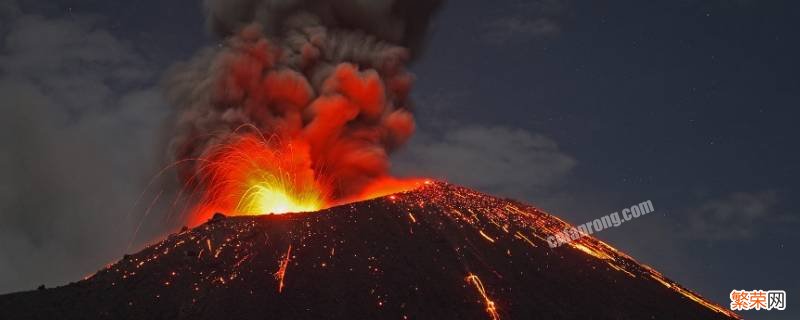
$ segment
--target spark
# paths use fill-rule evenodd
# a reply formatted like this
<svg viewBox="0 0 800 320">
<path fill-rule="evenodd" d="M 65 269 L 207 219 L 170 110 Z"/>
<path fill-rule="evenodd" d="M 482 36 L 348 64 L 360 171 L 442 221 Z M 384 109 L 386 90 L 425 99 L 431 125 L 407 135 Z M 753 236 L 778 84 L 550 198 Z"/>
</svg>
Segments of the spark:
<svg viewBox="0 0 800 320">
<path fill-rule="evenodd" d="M 517 238 L 525 241 L 533 247 L 537 247 L 530 239 L 520 232 L 518 230 L 515 234 L 515 235 Z"/>
<path fill-rule="evenodd" d="M 481 296 L 484 300 L 486 305 L 486 310 L 492 320 L 499 320 L 500 318 L 495 305 L 495 302 L 491 300 L 488 296 L 484 287 L 481 281 L 477 275 L 471 273 L 466 277 L 466 281 L 474 285 L 476 289 Z"/>
<path fill-rule="evenodd" d="M 569 245 L 585 253 L 595 257 L 602 260 L 614 260 L 610 255 L 606 253 L 601 250 L 596 250 L 598 249 L 591 248 L 583 244 L 576 242 L 570 242 Z"/>
<path fill-rule="evenodd" d="M 269 184 L 262 182 L 255 182 L 245 193 L 240 200 L 235 210 L 237 212 L 257 214 L 270 213 L 278 214 L 292 212 L 309 212 L 318 210 L 323 207 L 320 203 L 312 199 L 297 199 L 287 192 L 281 191 L 280 187 L 275 187 Z"/>
<path fill-rule="evenodd" d="M 126 250 L 126 252 L 130 250 L 142 226 L 142 225 L 149 215 L 151 211 L 156 204 L 160 198 L 164 190 L 162 188 L 157 194 L 147 207 L 142 218 L 140 220 L 134 232 Z"/>
<path fill-rule="evenodd" d="M 636 276 L 632 273 L 617 265 L 609 261 L 607 264 L 616 270 L 624 273 L 631 277 L 636 278 Z"/>
<path fill-rule="evenodd" d="M 249 215 L 280 214 L 302 212 L 315 212 L 329 207 L 391 195 L 394 200 L 400 198 L 393 194 L 408 191 L 422 187 L 425 181 L 419 179 L 399 179 L 388 176 L 376 178 L 357 193 L 343 198 L 333 196 L 335 188 L 326 172 L 316 172 L 309 155 L 311 146 L 301 139 L 297 140 L 268 139 L 259 134 L 242 134 L 236 138 L 221 144 L 212 149 L 206 157 L 196 160 L 200 167 L 191 180 L 196 189 L 199 183 L 203 194 L 199 204 L 191 210 L 191 225 L 198 225 L 218 211 L 232 216 Z"/>
<path fill-rule="evenodd" d="M 194 209 L 193 218 L 197 224 L 216 211 L 232 215 L 259 215 L 271 213 L 278 214 L 293 212 L 308 212 L 315 211 L 328 207 L 329 188 L 319 183 L 314 177 L 314 173 L 310 168 L 310 162 L 303 157 L 308 153 L 307 146 L 297 141 L 274 141 L 257 134 L 244 134 L 233 140 L 218 146 L 205 158 L 200 161 L 201 165 L 197 174 L 199 179 L 204 185 L 204 193 L 201 203 Z"/>
<path fill-rule="evenodd" d="M 479 230 L 480 235 L 489 241 L 489 242 L 494 243 L 495 243 L 495 240 L 486 234 L 483 230 Z"/>
<path fill-rule="evenodd" d="M 479 193 L 437 182 L 434 187 L 428 187 L 427 180 L 424 186 L 414 191 L 390 196 L 395 198 L 391 201 L 370 202 L 369 207 L 389 205 L 398 209 L 397 219 L 412 222 L 409 226 L 416 228 L 419 223 L 435 224 L 438 219 L 431 220 L 426 218 L 418 220 L 415 215 L 425 214 L 425 217 L 432 217 L 431 210 L 479 233 L 485 240 L 497 245 L 496 250 L 516 258 L 524 254 L 522 250 L 546 250 L 548 255 L 559 254 L 559 250 L 581 251 L 587 258 L 604 262 L 608 265 L 607 272 L 621 271 L 619 276 L 637 278 L 662 285 L 664 289 L 675 292 L 711 310 L 735 318 L 739 316 L 723 307 L 719 306 L 674 282 L 655 270 L 639 263 L 629 256 L 590 236 L 580 238 L 559 249 L 550 249 L 540 244 L 546 242 L 546 237 L 570 227 L 567 223 L 533 207 L 522 205 L 513 205 Z M 213 223 L 178 234 L 182 237 L 174 240 L 171 245 L 154 246 L 150 254 L 127 258 L 123 264 L 108 266 L 103 272 L 116 272 L 120 278 L 114 285 L 137 279 L 135 270 L 140 272 L 160 257 L 174 256 L 177 252 L 200 252 L 195 256 L 200 260 L 204 253 L 208 256 L 220 257 L 225 269 L 219 268 L 210 272 L 187 269 L 170 270 L 160 284 L 173 287 L 179 284 L 178 275 L 182 278 L 194 275 L 200 279 L 190 288 L 195 291 L 205 290 L 205 285 L 222 286 L 237 279 L 246 279 L 247 274 L 253 272 L 253 265 L 257 252 L 253 251 L 254 241 L 261 243 L 261 234 L 266 248 L 275 246 L 266 232 L 257 228 L 257 219 L 231 219 L 221 223 Z M 477 291 L 476 302 L 484 306 L 490 320 L 500 319 L 498 307 L 488 294 L 478 275 L 468 273 L 463 289 Z M 344 239 L 336 239 L 327 234 L 323 248 L 330 258 L 319 257 L 312 265 L 333 270 L 342 264 L 333 259 L 337 252 L 335 246 L 342 245 L 339 251 L 347 256 L 351 254 Z M 268 275 L 275 277 L 279 295 L 285 288 L 285 277 L 289 264 L 297 258 L 292 256 L 293 247 L 290 243 L 285 251 L 279 251 L 277 271 Z M 368 273 L 381 275 L 383 270 L 376 266 L 378 257 L 369 257 Z M 504 231 L 519 240 L 511 242 L 512 247 L 499 247 L 506 244 L 497 238 Z M 223 239 L 218 237 L 218 229 L 235 228 L 236 232 Z M 300 238 L 301 246 L 313 246 L 315 243 Z M 387 300 L 379 296 L 377 302 L 385 307 L 389 305 Z M 212 241 L 216 239 L 221 240 L 215 248 Z M 303 237 L 316 235 L 309 230 Z M 256 235 L 260 235 L 257 240 L 246 240 Z M 192 247 L 185 250 L 178 250 L 179 246 Z M 497 287 L 495 292 L 503 291 L 507 288 Z M 466 246 L 458 246 L 456 250 L 466 249 Z M 351 252 L 356 257 L 364 253 Z M 429 205 L 421 210 L 422 202 Z M 332 225 L 329 230 L 337 231 Z M 226 255 L 220 255 L 224 248 Z M 228 265 L 227 261 L 236 263 Z"/>
<path fill-rule="evenodd" d="M 278 292 L 281 293 L 284 287 L 284 280 L 285 274 L 290 260 L 292 247 L 290 243 L 284 258 L 280 263 L 278 271 L 275 274 L 276 279 L 279 281 L 278 286 Z"/>
</svg>

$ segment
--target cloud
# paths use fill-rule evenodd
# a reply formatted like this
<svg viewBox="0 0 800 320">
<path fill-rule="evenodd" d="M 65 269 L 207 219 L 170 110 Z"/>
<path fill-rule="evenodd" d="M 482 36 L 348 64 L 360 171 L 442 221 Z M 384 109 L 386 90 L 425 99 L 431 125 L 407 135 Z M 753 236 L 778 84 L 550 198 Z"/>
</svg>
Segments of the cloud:
<svg viewBox="0 0 800 320">
<path fill-rule="evenodd" d="M 131 46 L 99 26 L 95 20 L 86 17 L 52 18 L 22 12 L 12 1 L 0 6 L 0 113 L 0 212 L 0 293 L 33 288 L 40 283 L 61 284 L 89 273 L 121 254 L 127 245 L 134 222 L 125 219 L 153 170 L 161 152 L 153 147 L 160 124 L 167 112 L 158 89 L 153 84 L 158 76 L 153 65 Z"/>
<path fill-rule="evenodd" d="M 711 199 L 695 207 L 688 209 L 688 227 L 685 231 L 687 237 L 695 239 L 713 241 L 747 239 L 757 235 L 760 226 L 781 217 L 775 210 L 779 200 L 776 191 L 764 191 L 755 193 L 740 192 L 731 194 L 721 198 Z"/>
<path fill-rule="evenodd" d="M 450 128 L 440 135 L 422 132 L 412 143 L 408 150 L 401 154 L 395 163 L 396 172 L 406 175 L 417 175 L 442 178 L 449 182 L 473 187 L 485 192 L 516 197 L 526 197 L 533 191 L 546 189 L 561 183 L 577 163 L 575 159 L 559 150 L 558 145 L 552 140 L 540 134 L 535 134 L 523 129 L 498 126 L 463 125 L 458 127 Z"/>
<path fill-rule="evenodd" d="M 498 17 L 490 21 L 484 25 L 481 38 L 488 43 L 499 44 L 515 43 L 526 42 L 540 38 L 558 35 L 561 31 L 560 21 L 566 11 L 567 3 L 565 0 L 541 0 L 533 1 L 519 2 L 512 6 L 513 11 L 501 13 Z"/>
</svg>

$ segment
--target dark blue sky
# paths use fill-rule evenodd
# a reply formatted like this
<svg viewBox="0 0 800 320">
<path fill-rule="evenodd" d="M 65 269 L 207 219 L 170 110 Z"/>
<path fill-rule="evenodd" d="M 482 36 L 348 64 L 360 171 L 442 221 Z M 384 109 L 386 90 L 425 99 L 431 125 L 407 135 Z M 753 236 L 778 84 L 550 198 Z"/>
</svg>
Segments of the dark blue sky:
<svg viewBox="0 0 800 320">
<path fill-rule="evenodd" d="M 419 96 L 453 93 L 454 106 L 447 114 L 464 122 L 518 127 L 547 136 L 559 144 L 561 152 L 576 158 L 577 165 L 558 187 L 528 194 L 528 199 L 577 224 L 649 198 L 654 201 L 658 213 L 598 236 L 714 300 L 725 303 L 731 288 L 780 287 L 794 293 L 800 286 L 792 273 L 798 269 L 798 213 L 790 202 L 798 197 L 798 152 L 795 146 L 800 84 L 796 76 L 800 46 L 796 37 L 798 5 L 787 2 L 681 1 L 661 2 L 623 1 L 570 3 L 553 19 L 561 31 L 540 35 L 519 31 L 499 43 L 485 40 L 485 26 L 495 19 L 511 19 L 520 14 L 534 20 L 538 15 L 517 10 L 513 2 L 490 7 L 478 1 L 452 4 L 444 11 L 426 57 L 417 67 Z M 756 314 L 757 318 L 793 318 L 788 314 Z M 421 121 L 430 120 L 421 104 Z"/>
<path fill-rule="evenodd" d="M 574 223 L 582 223 L 646 200 L 652 200 L 657 212 L 596 235 L 681 283 L 726 306 L 731 289 L 786 289 L 790 307 L 783 312 L 744 313 L 748 317 L 767 319 L 793 319 L 799 315 L 792 306 L 800 289 L 797 279 L 800 215 L 791 202 L 800 196 L 800 154 L 796 144 L 800 99 L 800 43 L 798 37 L 800 5 L 791 1 L 712 0 L 708 1 L 493 1 L 462 0 L 449 2 L 437 17 L 426 51 L 414 65 L 419 134 L 397 161 L 400 172 L 430 174 L 496 194 L 507 195 L 538 205 Z M 22 0 L 21 11 L 51 19 L 91 21 L 89 30 L 106 29 L 153 72 L 127 87 L 156 87 L 162 71 L 215 41 L 205 30 L 198 1 L 140 1 L 118 2 L 101 1 L 63 1 L 58 5 Z M 476 161 L 446 161 L 437 157 L 437 151 L 451 148 Z M 464 136 L 481 137 L 475 141 L 497 141 L 483 147 L 457 138 Z M 2 54 L 14 51 L 6 38 Z"/>
</svg>

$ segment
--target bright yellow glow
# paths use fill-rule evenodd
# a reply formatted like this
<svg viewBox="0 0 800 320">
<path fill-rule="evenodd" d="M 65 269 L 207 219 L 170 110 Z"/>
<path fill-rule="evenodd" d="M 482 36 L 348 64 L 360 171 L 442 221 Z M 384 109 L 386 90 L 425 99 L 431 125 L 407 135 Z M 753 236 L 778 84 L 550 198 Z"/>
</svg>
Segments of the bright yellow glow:
<svg viewBox="0 0 800 320">
<path fill-rule="evenodd" d="M 320 210 L 324 207 L 323 202 L 319 196 L 315 193 L 307 193 L 294 196 L 279 186 L 275 186 L 270 184 L 261 182 L 251 185 L 246 191 L 240 199 L 236 209 L 237 213 L 248 215 L 258 215 L 271 213 L 278 214 L 294 212 L 307 212 Z"/>
</svg>

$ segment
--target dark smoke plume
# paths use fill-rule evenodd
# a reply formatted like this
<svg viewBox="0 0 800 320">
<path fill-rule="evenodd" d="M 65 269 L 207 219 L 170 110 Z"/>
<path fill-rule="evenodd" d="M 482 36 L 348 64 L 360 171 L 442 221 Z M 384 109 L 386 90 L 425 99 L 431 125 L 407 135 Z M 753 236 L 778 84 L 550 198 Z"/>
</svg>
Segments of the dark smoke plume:
<svg viewBox="0 0 800 320">
<path fill-rule="evenodd" d="M 204 0 L 204 6 L 207 16 L 207 25 L 214 32 L 223 37 L 232 36 L 243 27 L 255 21 L 263 26 L 266 34 L 272 36 L 282 36 L 287 30 L 297 26 L 288 26 L 286 22 L 292 19 L 299 13 L 306 13 L 314 17 L 328 29 L 341 30 L 348 30 L 352 33 L 362 33 L 360 41 L 367 40 L 363 34 L 369 35 L 377 40 L 408 48 L 415 52 L 419 51 L 425 37 L 431 17 L 440 6 L 444 0 Z"/>
<path fill-rule="evenodd" d="M 280 142 L 301 145 L 318 179 L 330 185 L 330 196 L 335 199 L 350 196 L 363 190 L 376 180 L 387 176 L 389 171 L 388 155 L 408 140 L 415 128 L 408 94 L 414 79 L 405 66 L 420 50 L 432 15 L 442 2 L 438 0 L 393 1 L 389 0 L 205 0 L 208 28 L 223 39 L 219 46 L 206 49 L 190 61 L 174 68 L 167 79 L 169 101 L 178 108 L 170 150 L 175 160 L 202 159 L 219 146 L 241 134 L 243 125 L 257 129 L 260 134 Z M 183 182 L 190 182 L 202 169 L 201 163 L 193 163 L 179 168 Z"/>
</svg>

